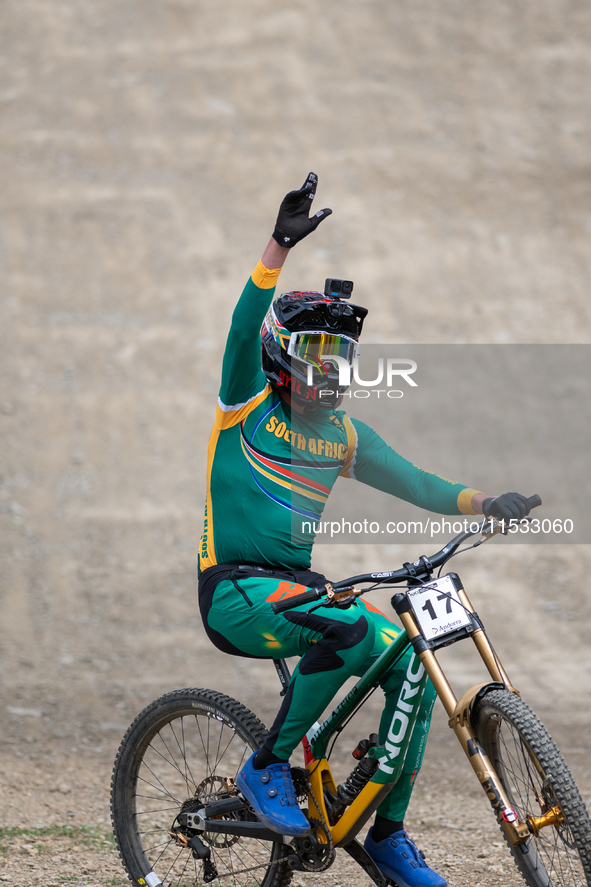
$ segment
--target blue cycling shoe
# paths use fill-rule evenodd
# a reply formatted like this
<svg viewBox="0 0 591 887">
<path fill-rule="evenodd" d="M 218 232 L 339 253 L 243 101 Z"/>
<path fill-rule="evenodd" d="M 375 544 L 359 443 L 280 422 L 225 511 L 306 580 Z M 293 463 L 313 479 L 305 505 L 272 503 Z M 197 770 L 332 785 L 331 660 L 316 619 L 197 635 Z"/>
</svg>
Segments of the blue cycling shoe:
<svg viewBox="0 0 591 887">
<path fill-rule="evenodd" d="M 276 763 L 257 771 L 253 765 L 255 753 L 245 764 L 236 779 L 236 784 L 244 796 L 251 805 L 261 821 L 269 828 L 284 835 L 299 837 L 310 833 L 310 824 L 298 804 L 288 763 Z"/>
<path fill-rule="evenodd" d="M 424 856 L 404 830 L 394 832 L 390 837 L 378 842 L 374 841 L 371 828 L 364 843 L 365 848 L 384 876 L 393 880 L 401 887 L 446 887 L 447 881 L 430 868 L 424 860 Z"/>
</svg>

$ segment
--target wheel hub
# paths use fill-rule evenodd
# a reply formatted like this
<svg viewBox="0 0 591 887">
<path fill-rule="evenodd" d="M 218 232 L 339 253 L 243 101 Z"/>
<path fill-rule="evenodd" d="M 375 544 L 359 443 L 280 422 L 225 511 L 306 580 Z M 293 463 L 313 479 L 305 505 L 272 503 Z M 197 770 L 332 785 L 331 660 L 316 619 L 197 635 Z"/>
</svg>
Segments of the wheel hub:
<svg viewBox="0 0 591 887">
<path fill-rule="evenodd" d="M 531 814 L 527 816 L 527 823 L 529 831 L 534 835 L 538 836 L 542 828 L 552 825 L 558 826 L 565 820 L 559 807 L 553 807 L 543 815 L 539 817 L 535 817 Z"/>
</svg>

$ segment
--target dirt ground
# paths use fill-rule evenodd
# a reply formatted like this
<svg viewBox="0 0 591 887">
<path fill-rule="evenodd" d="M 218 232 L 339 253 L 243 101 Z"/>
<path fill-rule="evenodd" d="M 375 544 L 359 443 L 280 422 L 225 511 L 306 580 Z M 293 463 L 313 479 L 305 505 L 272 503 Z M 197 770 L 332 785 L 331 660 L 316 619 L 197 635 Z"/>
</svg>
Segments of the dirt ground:
<svg viewBox="0 0 591 887">
<path fill-rule="evenodd" d="M 0 157 L 2 284 L 0 295 L 0 611 L 2 743 L 0 747 L 0 880 L 16 885 L 117 885 L 126 882 L 109 838 L 108 783 L 118 741 L 137 712 L 160 693 L 183 686 L 209 686 L 238 697 L 269 724 L 279 701 L 273 667 L 232 660 L 209 647 L 196 608 L 195 564 L 204 497 L 205 449 L 213 414 L 224 338 L 235 299 L 265 246 L 280 198 L 312 169 L 320 174 L 319 206 L 331 206 L 335 214 L 291 256 L 281 281 L 285 288 L 320 288 L 327 275 L 354 279 L 359 302 L 371 308 L 365 335 L 368 342 L 483 343 L 587 343 L 591 342 L 589 104 L 591 9 L 581 0 L 479 3 L 369 0 L 290 0 L 286 3 L 197 0 L 5 0 L 0 6 Z M 587 801 L 591 801 L 589 546 L 505 546 L 497 540 L 456 564 L 512 678 L 559 742 Z M 439 708 L 407 824 L 429 860 L 454 886 L 509 885 L 518 880 L 490 813 Z M 426 551 L 392 546 L 320 546 L 314 566 L 337 578 L 367 570 L 392 568 Z M 468 651 L 460 644 L 441 657 L 459 690 L 483 679 Z M 325 886 L 368 882 L 346 859 L 319 879 Z M 362 733 L 380 711 L 374 700 Z"/>
</svg>

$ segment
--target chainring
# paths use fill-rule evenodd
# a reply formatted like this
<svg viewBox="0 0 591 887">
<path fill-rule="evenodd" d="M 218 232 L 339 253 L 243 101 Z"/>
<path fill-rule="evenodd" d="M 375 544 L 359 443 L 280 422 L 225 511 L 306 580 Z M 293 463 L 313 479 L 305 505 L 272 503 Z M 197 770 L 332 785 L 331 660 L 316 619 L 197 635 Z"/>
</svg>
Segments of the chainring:
<svg viewBox="0 0 591 887">
<path fill-rule="evenodd" d="M 330 835 L 326 827 L 318 820 L 310 818 L 311 835 L 295 839 L 294 843 L 297 855 L 304 869 L 311 872 L 320 872 L 329 868 L 334 861 L 336 854 Z"/>
</svg>

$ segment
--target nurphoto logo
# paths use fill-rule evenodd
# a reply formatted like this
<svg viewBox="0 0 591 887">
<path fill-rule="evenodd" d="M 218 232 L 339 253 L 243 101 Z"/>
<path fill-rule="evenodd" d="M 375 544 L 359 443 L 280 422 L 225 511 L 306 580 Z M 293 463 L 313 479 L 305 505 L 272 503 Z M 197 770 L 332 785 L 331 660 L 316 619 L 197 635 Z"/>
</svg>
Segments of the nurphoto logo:
<svg viewBox="0 0 591 887">
<path fill-rule="evenodd" d="M 405 393 L 401 390 L 393 387 L 401 379 L 412 387 L 418 387 L 418 383 L 410 377 L 417 371 L 417 364 L 413 359 L 397 358 L 378 358 L 377 377 L 371 380 L 365 380 L 360 377 L 359 360 L 356 356 L 352 362 L 353 380 L 361 387 L 353 392 L 349 391 L 345 392 L 345 396 L 368 397 L 375 393 L 379 397 L 382 392 L 392 398 L 401 398 Z M 349 389 L 351 382 L 351 366 L 345 357 L 331 354 L 330 361 L 338 367 L 338 383 L 340 387 Z M 307 381 L 310 386 L 314 385 L 313 373 L 315 368 L 308 364 L 307 373 Z M 334 392 L 328 389 L 320 392 L 320 396 L 331 396 Z M 385 381 L 386 388 L 378 388 Z M 323 364 L 322 369 L 327 372 Z M 369 389 L 375 389 L 372 393 Z"/>
</svg>

